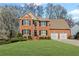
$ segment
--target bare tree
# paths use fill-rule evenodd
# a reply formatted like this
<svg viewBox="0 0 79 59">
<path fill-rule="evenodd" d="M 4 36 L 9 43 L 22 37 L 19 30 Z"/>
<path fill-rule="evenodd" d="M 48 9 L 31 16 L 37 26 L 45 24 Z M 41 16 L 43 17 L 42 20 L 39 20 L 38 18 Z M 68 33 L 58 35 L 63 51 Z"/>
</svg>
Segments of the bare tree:
<svg viewBox="0 0 79 59">
<path fill-rule="evenodd" d="M 45 7 L 47 15 L 49 19 L 64 19 L 67 13 L 66 9 L 60 5 L 54 5 L 49 3 L 49 5 L 48 3 L 46 9 Z"/>
<path fill-rule="evenodd" d="M 54 18 L 53 13 L 53 4 L 52 3 L 48 3 L 45 9 L 46 17 L 50 18 L 48 19 L 53 19 Z"/>
<path fill-rule="evenodd" d="M 67 12 L 65 8 L 60 5 L 55 5 L 53 8 L 53 12 L 55 16 L 56 19 L 64 19 L 67 14 Z"/>
<path fill-rule="evenodd" d="M 65 20 L 68 24 L 70 27 L 70 28 L 74 26 L 75 24 L 75 23 L 72 18 L 72 15 L 66 15 Z"/>
<path fill-rule="evenodd" d="M 6 7 L 7 8 L 4 7 L 2 8 L 0 8 L 0 23 L 1 21 L 0 26 L 0 30 L 1 34 L 0 32 L 0 38 L 8 38 L 8 35 L 11 39 L 12 36 L 14 36 L 17 31 L 18 27 L 17 26 L 17 17 L 16 17 L 18 13 L 18 10 L 14 9 L 16 8 Z M 13 34 L 14 34 L 14 35 L 13 35 Z"/>
<path fill-rule="evenodd" d="M 42 17 L 44 13 L 44 11 L 43 6 L 39 5 L 41 6 L 37 6 L 36 10 L 37 12 L 36 11 L 37 15 L 37 16 Z"/>
</svg>

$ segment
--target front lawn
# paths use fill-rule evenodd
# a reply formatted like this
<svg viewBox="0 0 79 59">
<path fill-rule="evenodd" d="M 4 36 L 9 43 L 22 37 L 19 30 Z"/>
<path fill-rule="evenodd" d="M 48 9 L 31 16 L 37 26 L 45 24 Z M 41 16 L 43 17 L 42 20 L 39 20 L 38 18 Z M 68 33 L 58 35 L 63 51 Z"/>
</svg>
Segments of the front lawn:
<svg viewBox="0 0 79 59">
<path fill-rule="evenodd" d="M 29 40 L 31 41 L 25 41 L 13 43 L 2 45 L 0 45 L 0 55 L 6 55 L 19 56 L 33 56 L 31 55 L 36 56 L 45 56 L 45 55 L 49 56 L 53 56 L 56 55 L 54 56 L 67 55 L 79 55 L 79 47 L 68 44 L 66 44 L 52 40 L 35 40 L 37 41 L 33 40 Z"/>
</svg>

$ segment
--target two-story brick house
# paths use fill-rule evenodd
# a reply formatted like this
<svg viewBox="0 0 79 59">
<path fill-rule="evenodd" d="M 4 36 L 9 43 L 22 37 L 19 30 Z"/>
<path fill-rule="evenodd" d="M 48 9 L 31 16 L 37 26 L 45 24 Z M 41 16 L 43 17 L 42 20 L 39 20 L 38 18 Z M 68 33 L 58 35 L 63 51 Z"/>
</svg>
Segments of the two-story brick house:
<svg viewBox="0 0 79 59">
<path fill-rule="evenodd" d="M 45 19 L 38 17 L 34 17 L 36 16 L 32 15 L 32 13 L 29 13 L 25 15 L 26 16 L 21 17 L 19 22 L 20 26 L 19 27 L 20 33 L 22 33 L 22 35 L 29 36 L 31 36 L 33 38 L 46 37 L 51 37 L 51 39 L 67 39 L 71 34 L 71 33 L 70 29 L 68 25 L 65 21 L 65 20 L 62 19 L 58 20 L 53 20 Z"/>
</svg>

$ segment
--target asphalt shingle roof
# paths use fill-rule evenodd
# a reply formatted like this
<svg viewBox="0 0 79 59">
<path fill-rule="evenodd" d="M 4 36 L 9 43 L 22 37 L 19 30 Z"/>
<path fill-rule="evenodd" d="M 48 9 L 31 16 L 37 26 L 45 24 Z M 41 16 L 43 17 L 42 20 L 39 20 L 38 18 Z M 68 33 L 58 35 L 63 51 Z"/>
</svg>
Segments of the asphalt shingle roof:
<svg viewBox="0 0 79 59">
<path fill-rule="evenodd" d="M 67 23 L 64 19 L 59 19 L 57 20 L 56 18 L 55 20 L 51 20 L 50 23 L 50 29 L 70 29 L 68 24 Z"/>
</svg>

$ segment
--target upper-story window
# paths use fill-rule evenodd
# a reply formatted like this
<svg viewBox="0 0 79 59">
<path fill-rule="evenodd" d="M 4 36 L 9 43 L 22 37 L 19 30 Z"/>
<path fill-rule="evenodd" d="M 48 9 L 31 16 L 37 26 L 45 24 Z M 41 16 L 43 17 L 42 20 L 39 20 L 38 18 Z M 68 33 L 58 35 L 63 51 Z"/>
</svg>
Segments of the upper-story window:
<svg viewBox="0 0 79 59">
<path fill-rule="evenodd" d="M 40 24 L 42 26 L 47 26 L 47 22 L 45 21 L 41 21 Z"/>
<path fill-rule="evenodd" d="M 25 19 L 23 20 L 22 21 L 22 25 L 30 25 L 30 21 Z"/>
</svg>

